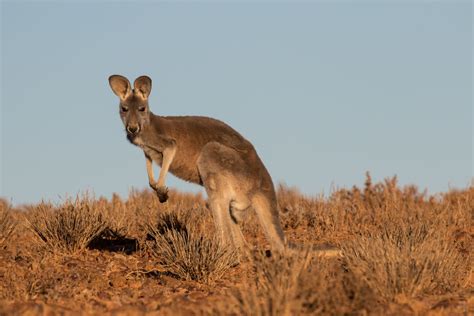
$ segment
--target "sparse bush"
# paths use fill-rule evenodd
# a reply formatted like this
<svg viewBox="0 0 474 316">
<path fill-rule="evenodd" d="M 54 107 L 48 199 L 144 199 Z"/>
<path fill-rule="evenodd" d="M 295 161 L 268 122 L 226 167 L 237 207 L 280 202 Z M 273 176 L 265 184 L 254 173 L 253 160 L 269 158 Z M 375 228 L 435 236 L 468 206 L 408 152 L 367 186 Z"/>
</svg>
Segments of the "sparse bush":
<svg viewBox="0 0 474 316">
<path fill-rule="evenodd" d="M 421 223 L 415 226 L 410 225 L 394 227 L 387 223 L 387 228 L 379 232 L 374 232 L 366 236 L 360 236 L 344 244 L 344 255 L 351 270 L 359 277 L 365 281 L 378 296 L 389 302 L 394 300 L 398 294 L 402 294 L 408 297 L 415 297 L 426 294 L 444 293 L 453 291 L 461 285 L 460 281 L 465 279 L 469 263 L 462 259 L 461 255 L 452 242 L 438 231 L 429 231 L 427 227 Z"/>
<path fill-rule="evenodd" d="M 300 193 L 298 189 L 294 188 L 289 188 L 280 184 L 277 191 L 278 202 L 280 209 L 280 215 L 283 227 L 286 229 L 290 228 L 293 229 L 303 226 L 311 225 L 315 218 L 312 218 L 313 213 L 313 207 L 316 202 L 314 198 L 307 197 Z"/>
<path fill-rule="evenodd" d="M 470 236 L 464 231 L 469 231 L 472 208 L 472 189 L 465 191 L 461 194 L 452 193 L 442 196 L 428 198 L 425 192 L 420 193 L 415 186 L 399 187 L 395 177 L 374 185 L 368 173 L 364 187 L 363 191 L 355 187 L 351 190 L 340 190 L 333 195 L 331 202 L 340 206 L 338 212 L 344 211 L 344 223 L 349 237 L 341 243 L 350 270 L 368 284 L 378 298 L 387 302 L 393 302 L 397 296 L 414 297 L 430 294 L 440 294 L 452 292 L 461 286 L 467 278 L 472 257 L 468 250 L 465 256 L 456 248 L 468 249 L 469 237 L 462 239 L 457 248 L 454 237 L 456 231 L 462 236 Z"/>
<path fill-rule="evenodd" d="M 14 230 L 15 226 L 14 220 L 12 218 L 9 209 L 8 203 L 4 200 L 0 200 L 0 248 L 4 246 L 4 245 L 8 239 L 12 234 Z"/>
<path fill-rule="evenodd" d="M 254 282 L 248 284 L 243 288 L 236 288 L 231 293 L 231 298 L 234 304 L 235 314 L 242 315 L 259 315 L 263 316 L 290 315 L 297 315 L 301 313 L 302 307 L 302 303 L 298 296 L 298 289 L 300 278 L 310 259 L 308 253 L 301 256 L 292 256 L 274 255 L 269 258 L 262 252 L 257 252 L 252 255 L 252 267 L 255 274 Z"/>
<path fill-rule="evenodd" d="M 308 251 L 303 251 L 298 254 L 274 255 L 269 258 L 261 253 L 256 253 L 252 258 L 252 265 L 254 272 L 254 282 L 244 288 L 236 288 L 231 291 L 231 300 L 233 304 L 234 314 L 241 315 L 253 315 L 272 316 L 281 315 L 324 314 L 328 315 L 354 313 L 367 311 L 368 307 L 375 307 L 375 302 L 371 300 L 371 292 L 365 283 L 358 279 L 345 268 L 344 264 L 339 261 L 323 259 L 314 256 Z"/>
<path fill-rule="evenodd" d="M 133 209 L 127 206 L 118 195 L 114 194 L 110 202 L 106 198 L 101 198 L 94 202 L 94 207 L 100 210 L 104 220 L 107 224 L 107 228 L 103 235 L 106 235 L 113 238 L 122 238 L 136 234 L 137 219 Z"/>
<path fill-rule="evenodd" d="M 56 207 L 46 203 L 42 203 L 32 209 L 27 219 L 31 229 L 38 238 L 38 240 L 51 250 L 63 252 L 75 252 L 86 248 L 93 239 L 103 233 L 107 228 L 107 224 L 102 214 L 102 210 L 98 209 L 94 202 L 86 196 L 82 198 L 76 197 L 76 200 L 68 200 L 62 204 Z"/>
<path fill-rule="evenodd" d="M 302 274 L 298 288 L 300 301 L 302 302 L 302 314 L 316 315 L 365 315 L 369 313 L 376 313 L 381 308 L 373 292 L 365 281 L 350 271 L 344 259 L 335 262 L 319 258 L 319 260 L 315 260 Z"/>
<path fill-rule="evenodd" d="M 186 280 L 194 280 L 206 283 L 219 278 L 231 267 L 237 262 L 237 252 L 232 248 L 223 244 L 214 234 L 210 233 L 205 234 L 197 229 L 182 217 L 175 213 L 163 213 L 158 216 L 157 224 L 147 224 L 147 230 L 153 241 L 149 247 L 159 266 L 166 271 Z"/>
</svg>

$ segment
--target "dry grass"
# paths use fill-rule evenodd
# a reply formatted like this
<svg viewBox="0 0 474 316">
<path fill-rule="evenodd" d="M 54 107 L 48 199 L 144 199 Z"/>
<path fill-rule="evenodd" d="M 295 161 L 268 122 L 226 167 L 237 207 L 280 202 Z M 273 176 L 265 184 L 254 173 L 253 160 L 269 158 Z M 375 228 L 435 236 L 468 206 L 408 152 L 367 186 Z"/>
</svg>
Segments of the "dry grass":
<svg viewBox="0 0 474 316">
<path fill-rule="evenodd" d="M 107 229 L 106 222 L 103 215 L 103 210 L 99 208 L 99 205 L 86 196 L 82 198 L 78 197 L 74 200 L 68 200 L 59 206 L 55 207 L 47 203 L 42 203 L 32 209 L 27 218 L 31 229 L 37 237 L 38 241 L 48 248 L 49 250 L 70 253 L 85 249 L 90 243 L 95 238 L 101 235 Z"/>
<path fill-rule="evenodd" d="M 329 243 L 342 247 L 344 258 L 323 260 L 303 251 L 299 254 L 267 256 L 264 251 L 268 246 L 258 222 L 250 212 L 242 227 L 252 253 L 235 266 L 236 254 L 215 240 L 212 216 L 201 196 L 171 191 L 169 203 L 160 204 L 152 191 L 132 191 L 126 200 L 115 196 L 110 200 L 102 198 L 79 197 L 56 206 L 44 203 L 30 206 L 24 214 L 9 209 L 6 203 L 0 204 L 0 231 L 4 250 L 0 252 L 0 314 L 23 313 L 69 313 L 142 315 L 147 313 L 171 315 L 221 314 L 244 315 L 381 315 L 465 315 L 474 310 L 473 248 L 474 244 L 474 187 L 431 196 L 413 186 L 399 187 L 395 177 L 374 185 L 369 175 L 363 188 L 337 189 L 329 196 L 307 197 L 293 188 L 279 187 L 278 194 L 282 223 L 288 239 L 309 249 L 312 245 Z M 31 245 L 34 239 L 52 252 Z M 12 218 L 19 223 L 12 234 Z"/>
<path fill-rule="evenodd" d="M 192 224 L 188 217 L 179 216 L 179 213 L 163 213 L 158 216 L 156 223 L 148 224 L 147 229 L 153 241 L 149 248 L 152 254 L 157 260 L 160 269 L 171 273 L 176 276 L 185 280 L 193 280 L 208 283 L 213 280 L 219 279 L 227 271 L 237 262 L 237 253 L 230 247 L 225 245 L 211 233 L 206 233 L 195 228 Z"/>
<path fill-rule="evenodd" d="M 363 193 L 355 188 L 351 191 L 339 192 L 345 199 L 350 198 L 350 203 L 357 215 L 359 225 L 349 226 L 351 235 L 356 236 L 342 245 L 348 265 L 355 274 L 369 284 L 376 294 L 385 301 L 392 302 L 400 295 L 413 298 L 455 291 L 464 285 L 472 270 L 472 218 L 474 209 L 473 188 L 466 192 L 452 192 L 443 196 L 427 198 L 426 194 L 418 192 L 415 187 L 408 187 L 401 191 L 397 186 L 395 177 L 373 187 L 368 174 L 365 189 Z M 456 238 L 456 232 L 465 235 L 464 246 Z M 367 217 L 363 220 L 359 218 L 363 213 Z"/>
<path fill-rule="evenodd" d="M 0 200 L 0 249 L 5 245 L 10 237 L 13 233 L 15 227 L 15 223 L 10 213 L 10 209 L 8 204 L 5 200 L 1 199 Z"/>
<path fill-rule="evenodd" d="M 235 314 L 242 315 L 293 315 L 300 314 L 301 310 L 301 303 L 298 297 L 298 293 L 301 276 L 307 263 L 306 255 L 302 258 L 282 257 L 275 259 L 266 258 L 261 252 L 254 255 L 252 262 L 255 273 L 254 281 L 240 288 L 234 289 L 231 293 L 231 297 L 234 301 L 233 307 Z"/>
<path fill-rule="evenodd" d="M 307 250 L 298 254 L 292 253 L 273 256 L 269 258 L 261 252 L 256 252 L 252 257 L 252 274 L 250 274 L 246 284 L 231 291 L 229 300 L 232 304 L 232 313 L 239 315 L 280 315 L 327 314 L 331 315 L 338 314 L 359 313 L 363 314 L 369 309 L 375 310 L 376 304 L 373 294 L 367 284 L 348 271 L 345 263 L 339 259 L 327 260 L 313 255 Z M 224 312 L 229 307 L 225 306 L 220 310 Z"/>
<path fill-rule="evenodd" d="M 392 223 L 387 223 L 382 232 L 365 235 L 344 244 L 344 255 L 347 260 L 348 264 L 357 276 L 367 282 L 378 296 L 390 302 L 394 300 L 400 294 L 410 297 L 419 297 L 426 294 L 446 293 L 457 290 L 462 284 L 462 280 L 466 280 L 469 264 L 455 248 L 453 242 L 443 236 L 443 232 L 429 231 L 422 223 L 414 226 L 394 227 Z"/>
</svg>

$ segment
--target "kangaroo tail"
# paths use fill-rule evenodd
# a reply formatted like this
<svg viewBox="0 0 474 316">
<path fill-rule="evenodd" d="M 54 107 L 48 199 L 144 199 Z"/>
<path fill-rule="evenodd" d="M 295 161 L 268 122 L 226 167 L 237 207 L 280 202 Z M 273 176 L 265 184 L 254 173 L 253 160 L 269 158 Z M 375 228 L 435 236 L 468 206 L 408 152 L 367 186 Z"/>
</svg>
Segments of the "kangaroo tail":
<svg viewBox="0 0 474 316">
<path fill-rule="evenodd" d="M 336 246 L 330 245 L 312 245 L 309 249 L 310 253 L 316 256 L 326 258 L 332 258 L 343 257 L 343 255 L 341 249 L 337 248 Z M 308 245 L 292 243 L 288 243 L 288 247 L 291 251 L 295 251 L 299 252 L 303 251 L 308 250 Z"/>
<path fill-rule="evenodd" d="M 260 192 L 255 195 L 252 199 L 252 204 L 256 212 L 258 218 L 265 232 L 266 236 L 272 247 L 272 250 L 281 251 L 289 250 L 290 252 L 295 251 L 299 252 L 308 250 L 308 246 L 291 243 L 287 243 L 280 222 L 278 210 L 278 204 L 274 192 L 266 192 L 267 194 Z M 342 257 L 342 251 L 336 247 L 329 245 L 315 245 L 310 250 L 311 253 L 317 256 L 328 258 L 335 257 Z"/>
<path fill-rule="evenodd" d="M 276 198 L 267 195 L 270 194 L 258 193 L 252 198 L 252 204 L 255 210 L 260 223 L 263 228 L 267 238 L 271 245 L 274 250 L 284 251 L 285 247 L 285 238 L 283 230 L 280 223 Z"/>
</svg>

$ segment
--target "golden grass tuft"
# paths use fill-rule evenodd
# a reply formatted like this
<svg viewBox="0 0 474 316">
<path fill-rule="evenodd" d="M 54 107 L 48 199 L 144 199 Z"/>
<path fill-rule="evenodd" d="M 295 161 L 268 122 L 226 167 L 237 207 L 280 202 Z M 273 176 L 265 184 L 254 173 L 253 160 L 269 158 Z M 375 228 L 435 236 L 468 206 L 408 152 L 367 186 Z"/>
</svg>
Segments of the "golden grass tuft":
<svg viewBox="0 0 474 316">
<path fill-rule="evenodd" d="M 300 256 L 287 256 L 274 254 L 270 259 L 262 251 L 252 253 L 251 260 L 254 273 L 254 279 L 244 287 L 240 287 L 233 290 L 230 297 L 233 302 L 234 313 L 240 315 L 266 315 L 270 316 L 277 315 L 296 315 L 301 313 L 302 303 L 298 296 L 299 292 L 299 287 L 302 275 L 309 262 L 309 256 L 308 252 Z"/>
<path fill-rule="evenodd" d="M 1 199 L 0 200 L 0 248 L 4 247 L 12 234 L 15 228 L 15 222 L 12 217 L 10 213 L 10 209 L 9 205 L 5 200 Z"/>
<path fill-rule="evenodd" d="M 367 310 L 369 306 L 374 306 L 376 302 L 371 302 L 371 292 L 367 285 L 359 280 L 345 268 L 345 264 L 338 260 L 328 260 L 312 255 L 311 250 L 302 250 L 299 254 L 293 252 L 285 254 L 275 255 L 268 257 L 261 252 L 253 253 L 252 260 L 253 273 L 249 278 L 249 284 L 233 289 L 230 293 L 229 299 L 232 303 L 232 310 L 235 315 L 266 315 L 270 316 L 283 315 L 324 314 L 345 314 L 350 312 Z"/>
<path fill-rule="evenodd" d="M 85 249 L 93 239 L 97 237 L 107 229 L 107 223 L 104 218 L 102 211 L 93 200 L 86 196 L 82 198 L 78 197 L 74 200 L 68 200 L 58 206 L 53 206 L 47 203 L 41 203 L 30 210 L 27 219 L 32 230 L 40 243 L 50 250 L 57 252 L 73 253 Z"/>
<path fill-rule="evenodd" d="M 189 219 L 177 213 L 170 213 L 166 212 L 159 215 L 156 222 L 147 225 L 147 229 L 148 233 L 153 240 L 149 247 L 151 253 L 156 260 L 161 270 L 164 270 L 184 280 L 192 280 L 207 283 L 220 278 L 227 271 L 237 262 L 237 252 L 230 247 L 223 244 L 213 233 L 209 232 L 205 233 L 196 228 Z"/>
<path fill-rule="evenodd" d="M 452 292 L 460 288 L 468 276 L 472 262 L 472 252 L 461 252 L 455 240 L 455 232 L 468 232 L 472 227 L 473 202 L 468 193 L 473 193 L 472 188 L 466 193 L 460 194 L 453 192 L 441 196 L 428 198 L 425 192 L 421 193 L 412 185 L 401 189 L 397 186 L 395 177 L 373 186 L 368 173 L 364 191 L 354 188 L 350 191 L 337 191 L 338 202 L 353 214 L 352 225 L 347 226 L 349 234 L 354 236 L 341 244 L 349 267 L 356 275 L 365 281 L 379 298 L 388 302 L 393 302 L 397 296 L 416 297 L 433 294 Z M 472 247 L 472 237 L 469 241 L 465 240 L 464 247 Z"/>
<path fill-rule="evenodd" d="M 416 226 L 392 227 L 387 222 L 387 227 L 380 233 L 364 235 L 347 242 L 343 247 L 344 256 L 350 268 L 360 279 L 365 281 L 377 296 L 388 302 L 394 302 L 398 295 L 409 297 L 419 297 L 429 294 L 452 292 L 460 288 L 462 280 L 466 280 L 469 263 L 464 260 L 458 250 L 454 248 L 454 243 L 438 232 L 430 231 L 422 224 Z"/>
</svg>

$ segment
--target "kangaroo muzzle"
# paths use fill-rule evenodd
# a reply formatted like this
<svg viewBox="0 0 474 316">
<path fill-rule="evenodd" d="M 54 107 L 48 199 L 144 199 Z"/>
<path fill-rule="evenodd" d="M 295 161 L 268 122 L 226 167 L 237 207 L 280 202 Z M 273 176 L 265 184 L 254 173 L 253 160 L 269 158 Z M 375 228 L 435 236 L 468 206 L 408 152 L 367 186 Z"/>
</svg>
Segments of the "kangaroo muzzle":
<svg viewBox="0 0 474 316">
<path fill-rule="evenodd" d="M 140 129 L 139 125 L 127 125 L 126 129 L 129 134 L 134 135 L 138 133 Z"/>
</svg>

